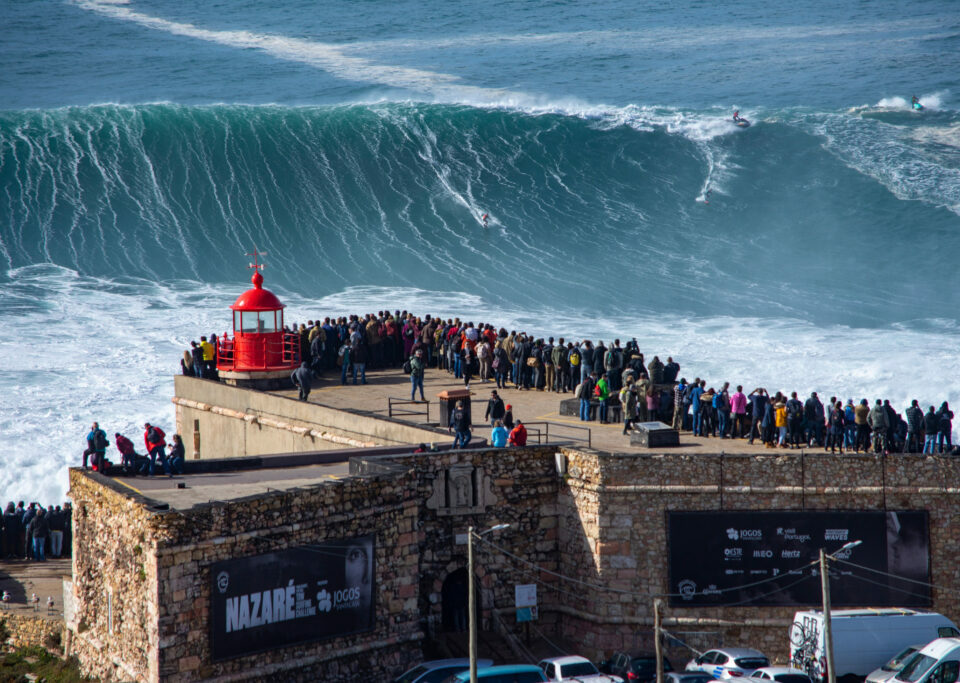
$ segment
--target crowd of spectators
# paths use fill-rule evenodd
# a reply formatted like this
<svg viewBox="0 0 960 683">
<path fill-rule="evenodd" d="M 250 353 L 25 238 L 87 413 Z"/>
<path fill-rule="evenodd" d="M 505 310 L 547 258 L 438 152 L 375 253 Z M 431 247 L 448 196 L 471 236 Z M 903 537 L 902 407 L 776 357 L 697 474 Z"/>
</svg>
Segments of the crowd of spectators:
<svg viewBox="0 0 960 683">
<path fill-rule="evenodd" d="M 401 368 L 411 379 L 411 400 L 424 400 L 423 379 L 427 367 L 445 371 L 469 388 L 472 382 L 494 382 L 498 389 L 570 393 L 580 401 L 580 420 L 609 422 L 612 410 L 619 411 L 625 434 L 638 422 L 661 421 L 699 437 L 758 439 L 769 448 L 821 447 L 831 451 L 952 453 L 952 412 L 946 402 L 923 411 L 915 399 L 902 415 L 885 399 L 846 401 L 833 397 L 824 405 L 815 391 L 802 402 L 795 393 L 777 392 L 772 396 L 762 387 L 745 394 L 740 386 L 732 393 L 729 381 L 713 389 L 700 377 L 691 382 L 679 376 L 680 366 L 671 357 L 646 360 L 635 338 L 622 345 L 618 338 L 611 343 L 538 336 L 456 318 L 420 317 L 406 311 L 383 312 L 318 319 L 285 328 L 288 333 L 298 335 L 302 366 L 293 376 L 304 400 L 309 392 L 309 380 L 332 370 L 339 372 L 341 384 L 366 384 L 366 369 Z M 205 377 L 217 372 L 207 364 L 204 336 L 200 344 L 184 354 L 183 369 Z M 216 338 L 212 338 L 210 358 L 215 358 Z M 463 433 L 457 439 L 458 446 L 465 440 Z M 509 436 L 514 427 L 504 424 Z M 503 440 L 498 432 L 492 440 Z"/>
<path fill-rule="evenodd" d="M 180 434 L 174 434 L 169 445 L 166 440 L 166 433 L 159 427 L 145 422 L 143 437 L 145 449 L 145 455 L 138 454 L 132 441 L 120 433 L 115 433 L 114 443 L 120 455 L 121 467 L 124 473 L 132 475 L 139 474 L 153 476 L 157 471 L 161 471 L 171 477 L 175 474 L 182 474 L 184 469 L 185 449 Z M 104 471 L 112 464 L 107 458 L 106 453 L 110 443 L 104 430 L 100 428 L 99 423 L 94 421 L 86 437 L 87 448 L 83 452 L 83 468 L 88 469 L 88 458 L 94 471 Z"/>
<path fill-rule="evenodd" d="M 72 544 L 72 505 L 68 502 L 62 506 L 51 504 L 45 508 L 38 503 L 32 501 L 26 507 L 23 500 L 16 504 L 10 500 L 5 509 L 0 526 L 0 545 L 3 560 L 25 559 L 43 562 L 48 557 L 59 558 L 65 555 L 70 557 Z"/>
</svg>

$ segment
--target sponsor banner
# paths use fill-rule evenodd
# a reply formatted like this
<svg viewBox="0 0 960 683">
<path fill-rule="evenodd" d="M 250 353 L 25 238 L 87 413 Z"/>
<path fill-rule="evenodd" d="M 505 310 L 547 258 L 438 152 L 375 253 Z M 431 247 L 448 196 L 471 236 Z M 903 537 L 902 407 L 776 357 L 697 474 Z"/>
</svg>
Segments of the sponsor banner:
<svg viewBox="0 0 960 683">
<path fill-rule="evenodd" d="M 211 653 L 214 662 L 298 643 L 333 638 L 374 629 L 374 535 L 308 546 L 213 564 L 211 575 Z"/>
<path fill-rule="evenodd" d="M 929 553 L 928 520 L 926 511 L 812 512 L 799 511 L 767 512 L 675 512 L 667 512 L 670 588 L 672 606 L 723 605 L 776 605 L 801 606 L 821 604 L 819 565 L 808 566 L 818 560 L 821 547 L 833 556 L 903 578 L 895 578 L 835 563 L 831 564 L 831 597 L 833 606 L 891 606 L 930 607 L 930 588 L 913 582 L 929 582 Z M 838 552 L 843 545 L 860 540 L 860 546 Z"/>
</svg>

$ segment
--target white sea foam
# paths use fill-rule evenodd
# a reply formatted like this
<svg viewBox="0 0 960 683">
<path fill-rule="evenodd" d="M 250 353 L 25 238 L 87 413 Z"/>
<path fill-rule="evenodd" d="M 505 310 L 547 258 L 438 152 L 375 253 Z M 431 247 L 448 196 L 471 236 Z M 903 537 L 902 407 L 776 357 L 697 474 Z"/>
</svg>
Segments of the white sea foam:
<svg viewBox="0 0 960 683">
<path fill-rule="evenodd" d="M 872 118 L 842 114 L 823 114 L 796 121 L 803 127 L 811 127 L 812 131 L 824 138 L 826 148 L 835 154 L 850 167 L 877 180 L 899 199 L 921 201 L 946 208 L 960 216 L 960 170 L 942 162 L 937 156 L 916 146 L 916 134 L 912 128 L 892 124 Z"/>
<path fill-rule="evenodd" d="M 173 432 L 172 375 L 179 371 L 179 360 L 190 339 L 214 332 L 221 333 L 229 324 L 229 306 L 245 286 L 215 286 L 183 281 L 160 284 L 143 280 L 104 281 L 52 266 L 36 266 L 10 271 L 0 329 L 0 353 L 8 366 L 0 382 L 0 431 L 4 455 L 0 465 L 0 498 L 61 502 L 67 490 L 66 467 L 78 465 L 90 423 L 97 419 L 113 441 L 114 431 L 128 435 L 142 452 L 142 425 L 147 420 Z M 287 322 L 301 322 L 321 316 L 400 308 L 491 323 L 543 335 L 625 341 L 634 335 L 648 355 L 673 356 L 682 366 L 682 375 L 705 377 L 712 386 L 724 381 L 804 393 L 816 389 L 826 396 L 863 398 L 889 397 L 901 411 L 909 399 L 918 398 L 925 404 L 960 401 L 960 389 L 952 382 L 960 373 L 960 357 L 955 352 L 960 336 L 956 320 L 915 321 L 882 329 L 819 327 L 797 320 L 720 317 L 688 319 L 668 315 L 642 318 L 602 318 L 590 311 L 497 309 L 476 294 L 439 292 L 408 288 L 354 287 L 314 300 L 277 291 L 287 305 Z"/>
<path fill-rule="evenodd" d="M 851 111 L 878 111 L 913 110 L 911 99 L 903 96 L 892 96 L 883 98 L 874 105 L 866 105 L 855 108 Z M 918 96 L 920 102 L 926 110 L 938 110 L 943 108 L 943 102 L 948 93 L 945 90 Z"/>
</svg>

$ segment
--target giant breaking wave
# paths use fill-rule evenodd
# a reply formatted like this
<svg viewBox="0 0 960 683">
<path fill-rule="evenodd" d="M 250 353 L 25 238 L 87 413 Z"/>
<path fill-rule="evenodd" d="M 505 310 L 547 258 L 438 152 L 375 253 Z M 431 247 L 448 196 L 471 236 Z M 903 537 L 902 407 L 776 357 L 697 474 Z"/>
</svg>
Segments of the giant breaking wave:
<svg viewBox="0 0 960 683">
<path fill-rule="evenodd" d="M 10 269 L 50 263 L 92 276 L 236 282 L 246 253 L 255 245 L 271 254 L 272 282 L 307 296 L 328 294 L 358 283 L 477 293 L 499 305 L 592 311 L 615 315 L 670 313 L 788 318 L 871 327 L 940 316 L 955 306 L 958 280 L 951 262 L 960 249 L 956 117 L 945 111 L 919 124 L 898 112 L 748 112 L 756 125 L 744 132 L 728 124 L 725 112 L 642 107 L 539 111 L 412 103 L 385 103 L 334 107 L 114 105 L 0 113 L 0 254 Z M 914 272 L 929 274 L 921 290 Z"/>
</svg>

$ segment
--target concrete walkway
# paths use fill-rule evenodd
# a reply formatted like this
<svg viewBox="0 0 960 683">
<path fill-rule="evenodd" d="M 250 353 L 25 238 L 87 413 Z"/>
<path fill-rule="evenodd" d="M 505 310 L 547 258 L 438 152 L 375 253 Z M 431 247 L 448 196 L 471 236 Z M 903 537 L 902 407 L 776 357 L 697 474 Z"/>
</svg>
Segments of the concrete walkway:
<svg viewBox="0 0 960 683">
<path fill-rule="evenodd" d="M 21 560 L 12 560 L 0 561 L 0 593 L 7 590 L 11 596 L 11 600 L 0 608 L 0 618 L 7 612 L 29 615 L 47 616 L 59 619 L 63 617 L 63 592 L 62 581 L 65 576 L 69 578 L 72 573 L 72 561 L 68 557 L 40 562 Z M 35 607 L 29 600 L 34 593 L 39 597 L 39 604 Z M 52 597 L 54 601 L 54 609 L 48 610 L 47 597 Z"/>
<path fill-rule="evenodd" d="M 648 453 L 652 451 L 629 445 L 629 437 L 622 434 L 622 423 L 602 425 L 598 421 L 582 422 L 578 418 L 559 415 L 559 401 L 573 397 L 571 393 L 561 394 L 550 392 L 509 388 L 498 391 L 506 403 L 512 405 L 514 418 L 522 420 L 531 432 L 538 429 L 545 433 L 549 422 L 550 443 L 569 438 L 584 446 L 587 433 L 578 428 L 589 427 L 591 448 L 607 452 Z M 315 382 L 309 401 L 331 407 L 366 411 L 388 416 L 388 398 L 410 400 L 410 380 L 400 369 L 367 372 L 367 385 L 341 385 L 338 373 L 335 378 L 328 375 Z M 668 449 L 670 453 L 747 453 L 752 454 L 790 453 L 785 449 L 767 450 L 761 443 L 751 446 L 744 440 L 693 437 L 689 432 L 681 432 L 680 446 Z M 463 380 L 454 380 L 453 375 L 430 368 L 425 375 L 424 392 L 430 404 L 430 417 L 394 414 L 394 418 L 420 425 L 439 423 L 438 392 L 464 388 Z M 483 419 L 490 391 L 497 387 L 492 380 L 486 383 L 474 379 L 471 386 L 475 435 L 489 438 L 490 430 Z M 297 391 L 272 392 L 297 399 Z M 452 440 L 453 435 L 445 436 L 445 429 L 437 441 Z M 417 406 L 403 405 L 401 409 L 423 410 Z M 536 443 L 535 434 L 531 433 L 529 443 Z M 822 449 L 812 449 L 807 452 L 823 452 Z"/>
<path fill-rule="evenodd" d="M 116 483 L 130 490 L 179 510 L 185 510 L 197 505 L 263 494 L 271 490 L 286 490 L 303 486 L 311 486 L 349 476 L 349 463 L 343 462 L 287 468 L 270 468 L 268 463 L 261 469 L 242 470 L 213 473 L 167 476 L 113 477 Z"/>
</svg>

